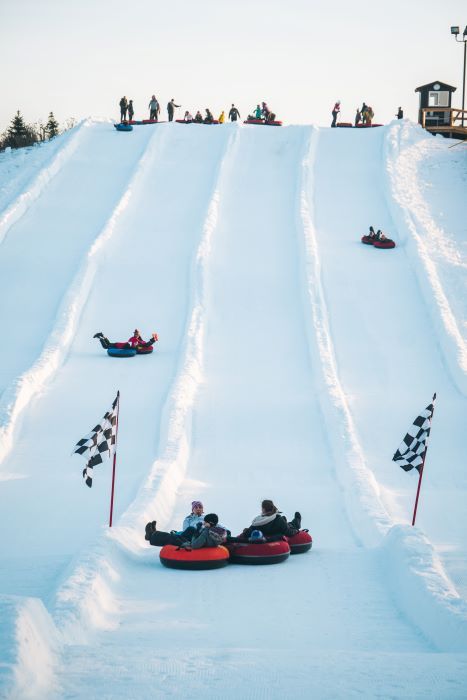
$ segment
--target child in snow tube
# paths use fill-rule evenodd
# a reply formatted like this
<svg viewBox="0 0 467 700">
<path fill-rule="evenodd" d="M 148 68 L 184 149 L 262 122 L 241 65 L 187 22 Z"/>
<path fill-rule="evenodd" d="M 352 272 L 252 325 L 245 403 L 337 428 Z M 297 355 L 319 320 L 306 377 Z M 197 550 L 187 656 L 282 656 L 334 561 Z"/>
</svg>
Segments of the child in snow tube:
<svg viewBox="0 0 467 700">
<path fill-rule="evenodd" d="M 93 337 L 98 339 L 104 349 L 114 348 L 123 349 L 132 348 L 138 350 L 138 348 L 147 348 L 153 345 L 158 339 L 157 333 L 152 333 L 150 340 L 144 341 L 142 338 L 139 330 L 135 328 L 133 336 L 131 336 L 127 342 L 122 342 L 112 343 L 100 332 L 96 333 Z"/>
<path fill-rule="evenodd" d="M 145 529 L 145 539 L 153 546 L 158 546 L 162 547 L 168 544 L 186 548 L 197 549 L 208 547 L 216 547 L 223 544 L 227 538 L 227 532 L 223 527 L 218 524 L 218 518 L 217 514 L 212 513 L 205 516 L 202 523 L 198 523 L 198 527 L 191 526 L 180 533 L 174 531 L 170 532 L 158 531 L 156 525 L 156 521 L 148 522 Z"/>
</svg>

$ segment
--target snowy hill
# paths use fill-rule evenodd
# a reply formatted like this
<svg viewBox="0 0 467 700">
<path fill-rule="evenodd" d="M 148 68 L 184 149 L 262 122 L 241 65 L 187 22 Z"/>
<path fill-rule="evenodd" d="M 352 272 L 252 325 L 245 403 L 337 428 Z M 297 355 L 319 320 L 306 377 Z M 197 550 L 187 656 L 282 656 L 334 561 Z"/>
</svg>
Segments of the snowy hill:
<svg viewBox="0 0 467 700">
<path fill-rule="evenodd" d="M 161 124 L 118 134 L 110 122 L 89 120 L 54 141 L 31 151 L 0 154 L 0 321 L 3 333 L 0 376 L 0 519 L 2 535 L 0 581 L 0 695 L 9 698 L 289 698 L 465 698 L 467 690 L 467 451 L 465 440 L 467 421 L 467 152 L 464 145 L 430 136 L 406 120 L 371 130 L 330 129 L 301 126 L 266 129 L 236 124 L 216 126 Z M 164 569 L 144 537 L 144 523 L 156 518 L 160 529 L 179 529 L 193 499 L 199 499 L 235 533 L 250 523 L 264 498 L 272 498 L 289 517 L 298 509 L 315 542 L 312 551 L 272 567 L 229 566 L 219 571 L 181 572 Z M 95 469 L 93 489 L 86 489 L 81 474 L 84 462 L 71 454 L 74 445 L 102 416 L 119 388 L 121 396 L 114 528 L 107 528 L 111 462 Z M 415 529 L 410 526 L 418 473 L 406 473 L 390 460 L 413 420 L 436 391 L 438 395 Z M 160 335 L 153 356 L 118 360 L 108 358 L 92 335 L 101 330 L 113 340 L 126 340 L 135 327 Z M 377 250 L 359 242 L 370 224 L 387 232 L 397 243 L 395 250 Z"/>
</svg>

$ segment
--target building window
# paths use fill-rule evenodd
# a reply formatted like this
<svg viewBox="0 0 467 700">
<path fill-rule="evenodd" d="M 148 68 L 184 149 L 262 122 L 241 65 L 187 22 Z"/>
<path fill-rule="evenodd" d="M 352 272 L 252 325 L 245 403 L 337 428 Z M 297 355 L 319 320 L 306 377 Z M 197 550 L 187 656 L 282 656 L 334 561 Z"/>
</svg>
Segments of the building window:
<svg viewBox="0 0 467 700">
<path fill-rule="evenodd" d="M 449 91 L 439 91 L 437 92 L 429 92 L 428 106 L 433 107 L 447 107 L 449 104 Z"/>
</svg>

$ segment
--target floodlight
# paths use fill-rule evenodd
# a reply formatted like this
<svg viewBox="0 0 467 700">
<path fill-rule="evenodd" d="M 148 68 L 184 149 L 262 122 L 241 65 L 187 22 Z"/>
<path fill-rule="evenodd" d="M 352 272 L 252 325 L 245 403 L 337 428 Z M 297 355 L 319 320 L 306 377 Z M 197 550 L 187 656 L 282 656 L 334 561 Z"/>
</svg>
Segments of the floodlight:
<svg viewBox="0 0 467 700">
<path fill-rule="evenodd" d="M 451 34 L 457 36 L 459 34 L 460 30 L 459 31 L 459 26 L 451 26 Z"/>
</svg>

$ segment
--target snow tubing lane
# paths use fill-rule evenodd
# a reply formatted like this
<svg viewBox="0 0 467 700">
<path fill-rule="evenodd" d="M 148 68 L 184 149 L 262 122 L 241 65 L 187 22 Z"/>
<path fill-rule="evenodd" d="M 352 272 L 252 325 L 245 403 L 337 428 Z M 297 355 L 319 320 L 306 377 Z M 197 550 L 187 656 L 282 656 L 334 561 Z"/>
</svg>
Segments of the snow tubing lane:
<svg viewBox="0 0 467 700">
<path fill-rule="evenodd" d="M 136 355 L 137 353 L 136 349 L 132 348 L 107 348 L 107 354 L 112 357 L 117 357 L 121 358 L 132 357 Z"/>
<path fill-rule="evenodd" d="M 384 241 L 380 241 L 376 240 L 373 244 L 374 248 L 386 249 L 390 249 L 395 248 L 395 242 L 391 240 Z"/>
<path fill-rule="evenodd" d="M 292 537 L 287 537 L 287 541 L 290 547 L 291 553 L 292 555 L 295 554 L 303 553 L 310 550 L 312 547 L 312 537 L 307 531 L 303 530 L 298 532 L 297 534 Z"/>
<path fill-rule="evenodd" d="M 133 126 L 130 124 L 114 124 L 114 128 L 115 127 L 117 131 L 128 132 L 132 131 L 133 130 Z"/>
<path fill-rule="evenodd" d="M 276 564 L 284 561 L 289 557 L 291 550 L 288 542 L 284 540 L 261 543 L 228 543 L 226 546 L 230 553 L 230 560 L 232 563 L 256 565 Z"/>
<path fill-rule="evenodd" d="M 160 552 L 160 560 L 163 565 L 168 568 L 191 570 L 204 570 L 220 568 L 227 565 L 229 561 L 229 551 L 223 546 L 204 548 L 193 550 L 180 549 L 178 546 L 168 544 L 163 547 Z"/>
<path fill-rule="evenodd" d="M 136 354 L 141 355 L 149 354 L 153 352 L 153 347 L 152 345 L 150 346 L 137 346 L 136 349 Z"/>
</svg>

